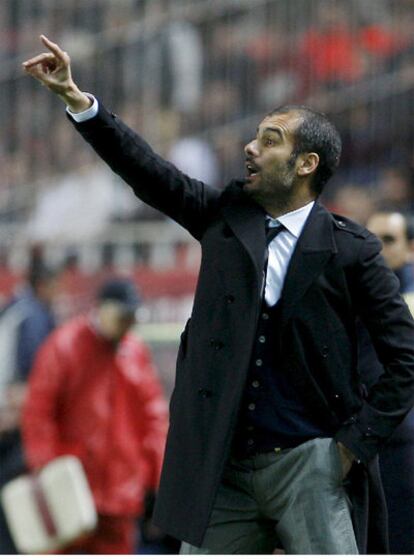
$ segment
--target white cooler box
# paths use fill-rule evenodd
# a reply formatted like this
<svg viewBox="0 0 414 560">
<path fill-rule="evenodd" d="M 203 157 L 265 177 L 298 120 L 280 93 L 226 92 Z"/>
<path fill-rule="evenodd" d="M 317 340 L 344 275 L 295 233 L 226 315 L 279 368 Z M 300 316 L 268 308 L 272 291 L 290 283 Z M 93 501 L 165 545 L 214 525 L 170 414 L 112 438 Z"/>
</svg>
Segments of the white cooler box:
<svg viewBox="0 0 414 560">
<path fill-rule="evenodd" d="M 20 476 L 4 486 L 1 493 L 1 498 L 7 521 L 16 547 L 20 553 L 33 554 L 39 554 L 57 551 L 61 548 L 77 540 L 82 535 L 94 530 L 97 524 L 97 516 L 91 492 L 82 466 L 79 460 L 73 456 L 61 456 L 49 463 L 37 473 Z"/>
</svg>

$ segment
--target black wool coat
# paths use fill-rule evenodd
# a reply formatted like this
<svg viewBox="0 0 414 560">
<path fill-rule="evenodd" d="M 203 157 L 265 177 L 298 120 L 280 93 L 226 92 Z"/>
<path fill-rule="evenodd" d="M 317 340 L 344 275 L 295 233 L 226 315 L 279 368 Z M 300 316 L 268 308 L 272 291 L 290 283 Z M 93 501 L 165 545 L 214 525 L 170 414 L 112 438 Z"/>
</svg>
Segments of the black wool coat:
<svg viewBox="0 0 414 560">
<path fill-rule="evenodd" d="M 187 229 L 202 245 L 202 260 L 192 314 L 182 335 L 177 361 L 176 382 L 170 405 L 170 427 L 160 488 L 153 522 L 177 538 L 199 546 L 203 538 L 232 441 L 254 341 L 261 303 L 265 246 L 265 212 L 243 192 L 242 182 L 234 181 L 222 192 L 186 176 L 154 153 L 145 141 L 100 105 L 99 114 L 92 119 L 75 126 L 103 159 L 130 185 L 139 198 L 170 216 Z M 323 419 L 336 438 L 352 450 L 361 463 L 352 469 L 350 491 L 354 506 L 354 524 L 360 552 L 385 552 L 385 525 L 382 495 L 376 460 L 378 450 L 412 406 L 414 393 L 414 322 L 398 291 L 398 281 L 380 256 L 381 243 L 364 228 L 346 219 L 333 215 L 316 202 L 299 239 L 289 266 L 281 298 L 281 318 L 277 341 L 282 350 L 280 369 L 306 398 L 310 413 Z M 355 319 L 359 315 L 369 331 L 385 372 L 367 396 L 363 394 L 357 368 Z"/>
</svg>

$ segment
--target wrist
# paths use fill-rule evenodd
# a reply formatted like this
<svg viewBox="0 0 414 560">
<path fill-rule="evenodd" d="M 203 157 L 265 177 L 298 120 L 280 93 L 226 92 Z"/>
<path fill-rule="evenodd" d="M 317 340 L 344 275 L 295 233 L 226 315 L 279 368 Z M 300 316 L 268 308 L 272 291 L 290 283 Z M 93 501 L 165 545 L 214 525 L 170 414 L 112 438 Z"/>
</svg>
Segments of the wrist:
<svg viewBox="0 0 414 560">
<path fill-rule="evenodd" d="M 93 102 L 90 98 L 81 91 L 79 89 L 74 83 L 71 83 L 65 90 L 63 93 L 59 94 L 59 96 L 65 103 L 69 109 L 73 113 L 80 113 L 90 108 Z"/>
</svg>

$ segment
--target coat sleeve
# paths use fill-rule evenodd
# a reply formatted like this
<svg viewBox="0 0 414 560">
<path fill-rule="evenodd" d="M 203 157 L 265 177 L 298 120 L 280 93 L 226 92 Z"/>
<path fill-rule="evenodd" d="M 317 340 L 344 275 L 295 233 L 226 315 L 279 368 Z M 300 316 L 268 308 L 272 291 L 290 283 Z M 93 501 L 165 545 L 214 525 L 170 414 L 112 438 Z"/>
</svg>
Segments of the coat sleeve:
<svg viewBox="0 0 414 560">
<path fill-rule="evenodd" d="M 216 207 L 221 195 L 221 191 L 189 177 L 177 169 L 174 165 L 157 155 L 152 149 L 142 138 L 123 123 L 121 119 L 114 114 L 107 111 L 100 102 L 97 116 L 78 124 L 68 115 L 69 119 L 87 142 L 92 146 L 97 153 L 111 168 L 131 186 L 136 196 L 146 203 L 164 213 L 176 221 L 191 233 L 196 239 L 200 239 L 209 221 L 209 217 Z"/>
<path fill-rule="evenodd" d="M 149 350 L 143 343 L 138 341 L 138 357 L 140 373 L 139 383 L 136 388 L 136 410 L 140 411 L 139 420 L 136 424 L 137 437 L 141 451 L 143 472 L 144 486 L 147 490 L 154 490 L 158 487 L 161 470 L 168 427 L 168 407 L 161 384 L 151 358 Z"/>
<path fill-rule="evenodd" d="M 66 360 L 62 359 L 57 347 L 53 334 L 43 344 L 40 348 L 29 376 L 28 385 L 28 390 L 22 416 L 22 436 L 25 456 L 29 467 L 33 469 L 40 468 L 53 459 L 60 455 L 67 454 L 81 455 L 80 451 L 76 446 L 72 448 L 66 447 L 60 442 L 57 414 L 58 405 L 60 394 L 64 390 L 65 370 Z"/>
<path fill-rule="evenodd" d="M 370 389 L 369 393 L 362 406 L 343 426 L 336 435 L 336 439 L 348 447 L 362 462 L 367 463 L 373 458 L 414 404 L 414 323 L 409 310 L 399 292 L 399 281 L 392 271 L 387 267 L 381 253 L 381 244 L 373 235 L 369 235 L 364 241 L 353 276 L 352 285 L 353 299 L 356 310 L 369 332 L 378 357 L 384 369 L 383 373 Z"/>
</svg>

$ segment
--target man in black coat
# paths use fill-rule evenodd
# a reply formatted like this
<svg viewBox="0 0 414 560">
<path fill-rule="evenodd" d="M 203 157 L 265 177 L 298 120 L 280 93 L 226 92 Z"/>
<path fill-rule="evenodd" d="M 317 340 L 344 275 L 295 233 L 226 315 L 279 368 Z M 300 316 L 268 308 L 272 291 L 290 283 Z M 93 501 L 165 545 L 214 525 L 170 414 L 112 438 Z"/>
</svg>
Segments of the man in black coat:
<svg viewBox="0 0 414 560">
<path fill-rule="evenodd" d="M 378 471 L 377 452 L 413 404 L 414 372 L 414 325 L 408 310 L 398 293 L 398 281 L 380 256 L 381 244 L 370 232 L 346 219 L 331 215 L 316 199 L 339 162 L 340 140 L 337 131 L 324 116 L 301 106 L 286 106 L 267 115 L 258 128 L 257 137 L 245 147 L 247 176 L 243 181 L 232 181 L 222 192 L 188 177 L 153 152 L 147 143 L 93 97 L 81 92 L 71 78 L 69 55 L 43 36 L 47 51 L 24 63 L 25 70 L 62 98 L 77 129 L 114 171 L 130 184 L 137 196 L 182 224 L 202 245 L 202 261 L 191 319 L 183 332 L 177 362 L 176 384 L 171 401 L 171 422 L 154 522 L 167 532 L 183 541 L 183 553 L 269 553 L 278 543 L 289 553 L 331 553 L 382 552 L 386 551 L 384 502 Z M 385 373 L 364 397 L 357 370 L 355 318 L 359 317 L 367 325 Z"/>
</svg>

